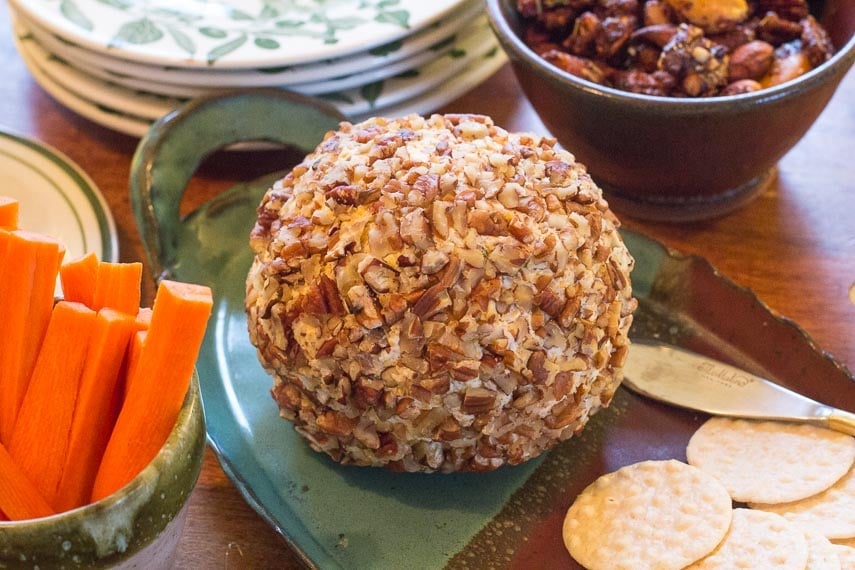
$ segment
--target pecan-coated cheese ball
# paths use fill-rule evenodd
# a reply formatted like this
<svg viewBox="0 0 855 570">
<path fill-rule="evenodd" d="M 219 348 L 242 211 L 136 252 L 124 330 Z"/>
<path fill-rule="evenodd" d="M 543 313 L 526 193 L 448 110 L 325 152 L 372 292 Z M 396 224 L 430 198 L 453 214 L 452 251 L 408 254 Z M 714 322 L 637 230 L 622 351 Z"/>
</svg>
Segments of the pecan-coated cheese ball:
<svg viewBox="0 0 855 570">
<path fill-rule="evenodd" d="M 291 421 L 312 447 L 343 463 L 411 471 L 485 471 L 528 460 L 581 430 L 592 414 L 609 403 L 619 384 L 629 343 L 627 334 L 635 307 L 629 276 L 634 262 L 616 229 L 618 223 L 582 165 L 549 138 L 507 132 L 480 115 L 435 115 L 429 118 L 373 119 L 354 125 L 345 122 L 264 196 L 251 237 L 255 258 L 247 280 L 246 306 L 250 336 L 261 361 L 274 378 L 272 393 L 283 418 Z"/>
</svg>

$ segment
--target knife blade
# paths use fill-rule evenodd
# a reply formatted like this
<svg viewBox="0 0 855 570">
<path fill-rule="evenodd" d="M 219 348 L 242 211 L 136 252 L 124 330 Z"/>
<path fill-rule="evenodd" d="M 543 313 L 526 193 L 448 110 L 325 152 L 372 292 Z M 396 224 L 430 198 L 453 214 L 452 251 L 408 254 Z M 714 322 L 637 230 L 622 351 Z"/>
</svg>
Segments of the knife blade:
<svg viewBox="0 0 855 570">
<path fill-rule="evenodd" d="M 855 435 L 855 414 L 820 403 L 771 381 L 741 369 L 681 348 L 651 341 L 632 341 L 624 367 L 624 385 L 642 395 L 680 407 L 712 414 L 754 419 L 803 422 Z"/>
</svg>

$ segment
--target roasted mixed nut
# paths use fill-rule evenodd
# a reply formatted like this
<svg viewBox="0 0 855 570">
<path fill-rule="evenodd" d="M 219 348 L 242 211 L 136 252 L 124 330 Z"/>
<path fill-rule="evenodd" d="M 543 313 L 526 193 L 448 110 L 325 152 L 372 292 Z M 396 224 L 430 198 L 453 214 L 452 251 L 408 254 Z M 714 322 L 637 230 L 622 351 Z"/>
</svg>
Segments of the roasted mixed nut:
<svg viewBox="0 0 855 570">
<path fill-rule="evenodd" d="M 517 9 L 525 21 L 524 41 L 545 60 L 569 73 L 599 84 L 642 94 L 679 97 L 704 97 L 752 92 L 788 81 L 823 63 L 833 55 L 834 49 L 827 33 L 810 13 L 805 0 L 517 0 Z"/>
<path fill-rule="evenodd" d="M 528 460 L 582 429 L 592 414 L 609 403 L 619 383 L 629 341 L 627 334 L 636 305 L 628 276 L 634 263 L 617 230 L 618 223 L 585 168 L 550 138 L 507 132 L 480 115 L 436 115 L 389 120 L 378 118 L 354 125 L 345 122 L 264 196 L 251 237 L 255 260 L 248 276 L 246 303 L 250 335 L 263 365 L 275 377 L 272 392 L 282 417 L 290 420 L 314 448 L 343 463 L 379 466 L 408 471 L 483 471 Z"/>
</svg>

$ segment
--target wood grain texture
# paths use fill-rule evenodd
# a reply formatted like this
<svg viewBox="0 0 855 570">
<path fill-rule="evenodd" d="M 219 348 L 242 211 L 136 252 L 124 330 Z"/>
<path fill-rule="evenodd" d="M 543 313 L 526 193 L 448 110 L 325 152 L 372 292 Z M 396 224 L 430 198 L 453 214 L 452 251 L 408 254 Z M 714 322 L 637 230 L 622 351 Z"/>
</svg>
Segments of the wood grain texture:
<svg viewBox="0 0 855 570">
<path fill-rule="evenodd" d="M 849 292 L 855 281 L 855 72 L 850 72 L 824 113 L 800 143 L 780 161 L 776 180 L 764 194 L 740 211 L 714 221 L 680 225 L 641 222 L 622 215 L 624 226 L 640 231 L 684 252 L 701 255 L 738 284 L 750 288 L 776 312 L 799 323 L 823 348 L 851 368 L 855 366 L 855 308 Z M 145 260 L 130 207 L 127 175 L 137 140 L 102 128 L 60 106 L 36 84 L 16 52 L 12 42 L 7 7 L 0 10 L 0 67 L 5 71 L 0 86 L 0 128 L 36 138 L 63 151 L 92 177 L 110 206 L 118 227 L 121 261 Z M 298 568 L 298 560 L 281 538 L 247 505 L 209 450 L 197 488 L 191 499 L 189 516 L 176 561 L 177 568 Z M 481 86 L 440 110 L 446 112 L 477 112 L 491 115 L 498 124 L 510 130 L 547 132 L 519 88 L 507 65 Z M 191 184 L 184 210 L 191 208 L 237 182 L 288 166 L 293 156 L 272 152 L 256 159 L 250 168 L 246 159 L 220 153 L 207 161 Z M 147 278 L 143 294 L 144 304 L 153 300 L 153 284 Z"/>
</svg>

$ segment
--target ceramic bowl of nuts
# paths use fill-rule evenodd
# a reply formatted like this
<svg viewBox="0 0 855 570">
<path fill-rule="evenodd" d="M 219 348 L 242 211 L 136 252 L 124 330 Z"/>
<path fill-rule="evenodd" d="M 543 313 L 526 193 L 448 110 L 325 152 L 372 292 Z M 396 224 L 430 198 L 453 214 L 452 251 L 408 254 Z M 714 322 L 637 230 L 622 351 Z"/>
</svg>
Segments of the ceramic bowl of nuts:
<svg viewBox="0 0 855 570">
<path fill-rule="evenodd" d="M 796 143 L 820 114 L 855 59 L 855 4 L 848 0 L 809 1 L 805 0 L 487 0 L 490 22 L 510 60 L 522 88 L 548 129 L 587 167 L 616 211 L 640 218 L 674 221 L 686 221 L 723 215 L 749 202 L 772 179 L 777 161 Z"/>
</svg>

